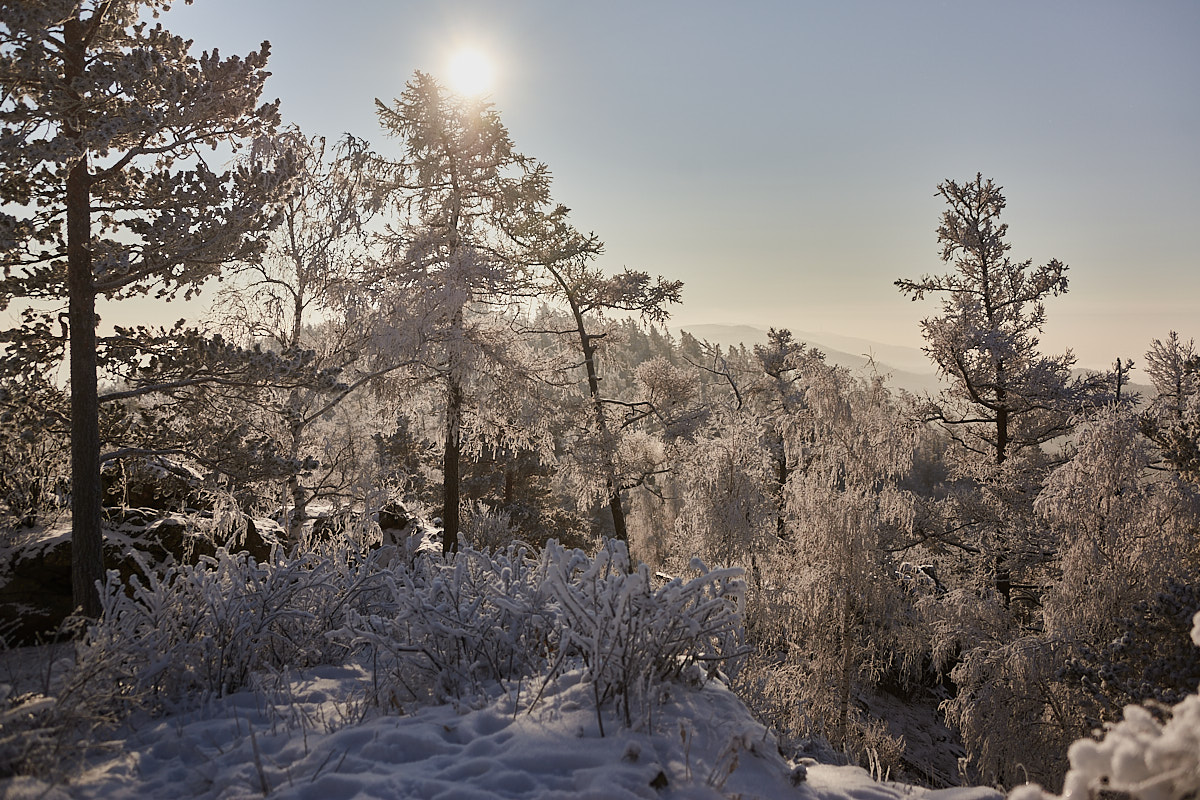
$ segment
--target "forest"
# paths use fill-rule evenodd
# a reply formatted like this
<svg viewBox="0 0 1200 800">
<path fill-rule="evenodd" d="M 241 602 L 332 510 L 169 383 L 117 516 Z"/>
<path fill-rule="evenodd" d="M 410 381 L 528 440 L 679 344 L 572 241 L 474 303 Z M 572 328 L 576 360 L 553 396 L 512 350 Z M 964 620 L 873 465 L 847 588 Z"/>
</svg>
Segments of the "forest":
<svg viewBox="0 0 1200 800">
<path fill-rule="evenodd" d="M 845 369 L 780 327 L 762 345 L 723 347 L 665 328 L 686 287 L 669 276 L 599 267 L 605 244 L 553 198 L 550 167 L 517 149 L 493 104 L 454 93 L 421 71 L 376 110 L 393 157 L 354 133 L 332 142 L 286 124 L 281 107 L 261 100 L 270 46 L 241 57 L 195 52 L 145 12 L 166 10 L 158 0 L 41 0 L 0 6 L 0 251 L 5 329 L 0 335 L 0 629 L 7 654 L 66 641 L 73 666 L 35 692 L 0 674 L 0 778 L 54 776 L 87 757 L 90 741 L 135 714 L 166 715 L 262 683 L 261 675 L 357 660 L 374 665 L 363 706 L 379 715 L 536 689 L 579 669 L 600 733 L 650 727 L 669 686 L 721 681 L 772 735 L 783 759 L 861 765 L 874 776 L 926 787 L 1040 785 L 1067 796 L 1195 797 L 1200 768 L 1200 354 L 1186 332 L 1167 331 L 1103 373 L 1077 369 L 1071 352 L 1044 354 L 1039 339 L 1054 298 L 1068 292 L 1067 264 L 1014 257 L 1002 185 L 981 174 L 932 182 L 945 210 L 931 225 L 942 264 L 926 275 L 896 279 L 897 301 L 923 303 L 925 350 L 944 388 L 918 396 L 893 387 L 886 372 Z M 105 322 L 125 300 L 206 298 L 204 318 L 165 327 Z M 1154 391 L 1130 389 L 1134 370 Z"/>
</svg>

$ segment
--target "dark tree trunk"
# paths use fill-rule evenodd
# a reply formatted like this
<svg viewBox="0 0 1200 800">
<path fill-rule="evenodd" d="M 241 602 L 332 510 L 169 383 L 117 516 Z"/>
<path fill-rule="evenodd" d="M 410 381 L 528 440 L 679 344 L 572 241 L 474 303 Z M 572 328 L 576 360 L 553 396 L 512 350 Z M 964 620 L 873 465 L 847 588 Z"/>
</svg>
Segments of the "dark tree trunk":
<svg viewBox="0 0 1200 800">
<path fill-rule="evenodd" d="M 443 462 L 443 554 L 448 554 L 458 551 L 458 538 L 460 526 L 459 509 L 461 445 L 460 435 L 463 399 L 463 391 L 452 371 L 451 376 L 448 380 L 448 394 L 444 457 Z"/>
<path fill-rule="evenodd" d="M 1009 550 L 1002 541 L 999 545 L 999 550 L 996 555 L 994 564 L 995 572 L 994 585 L 1006 608 L 1011 604 L 1012 578 Z M 1007 456 L 1007 448 L 1009 441 L 1009 411 L 1002 406 L 996 413 L 996 465 L 1003 464 Z M 1006 399 L 1006 392 L 1002 387 L 997 389 L 997 399 L 1002 404 Z"/>
<path fill-rule="evenodd" d="M 101 609 L 96 583 L 104 578 L 101 503 L 100 448 L 98 409 L 95 296 L 90 251 L 90 202 L 91 180 L 86 151 L 69 171 L 66 184 L 68 305 L 71 407 L 72 493 L 72 587 L 74 604 L 89 618 L 99 617 Z M 64 65 L 67 82 L 82 76 L 85 64 L 84 23 L 76 18 L 64 27 Z M 68 137 L 80 138 L 79 119 L 67 125 Z"/>
<path fill-rule="evenodd" d="M 791 472 L 787 462 L 787 448 L 782 432 L 778 435 L 779 453 L 776 463 L 776 484 L 777 536 L 782 540 L 787 540 L 786 507 L 786 490 Z"/>
<path fill-rule="evenodd" d="M 608 432 L 599 387 L 599 380 L 595 364 L 595 349 L 592 343 L 592 337 L 586 332 L 582 312 L 573 299 L 569 299 L 580 337 L 590 396 L 592 400 L 596 417 L 599 435 L 606 440 Z M 629 541 L 621 491 L 611 453 L 606 453 L 607 462 L 606 487 L 608 494 L 608 502 L 614 526 L 614 538 L 628 545 Z"/>
<path fill-rule="evenodd" d="M 504 485 L 503 496 L 503 502 L 506 509 L 511 508 L 515 501 L 515 482 L 516 472 L 519 466 L 517 453 L 512 453 L 507 456 L 503 472 Z"/>
<path fill-rule="evenodd" d="M 623 502 L 619 488 L 613 485 L 613 481 L 609 481 L 609 487 L 610 493 L 609 502 L 609 506 L 613 521 L 615 538 L 623 542 L 628 546 L 628 535 L 625 515 L 623 508 Z"/>
</svg>

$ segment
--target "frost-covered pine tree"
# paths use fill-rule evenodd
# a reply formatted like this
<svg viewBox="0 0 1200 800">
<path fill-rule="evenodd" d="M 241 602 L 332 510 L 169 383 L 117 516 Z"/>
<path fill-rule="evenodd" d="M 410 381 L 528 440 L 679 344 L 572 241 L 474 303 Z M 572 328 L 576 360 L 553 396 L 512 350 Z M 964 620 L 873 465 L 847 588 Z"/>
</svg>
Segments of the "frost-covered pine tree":
<svg viewBox="0 0 1200 800">
<path fill-rule="evenodd" d="M 993 558 L 994 588 L 1008 601 L 1014 566 L 1035 551 L 1005 520 L 1013 516 L 1008 497 L 1032 498 L 1031 486 L 1018 486 L 1036 473 L 1042 445 L 1069 432 L 1073 415 L 1103 392 L 1103 377 L 1072 378 L 1073 353 L 1045 356 L 1038 349 L 1045 318 L 1044 300 L 1067 292 L 1067 265 L 1055 259 L 1036 267 L 1031 260 L 1015 261 L 1009 256 L 1008 226 L 999 219 L 1007 203 L 1001 187 L 979 175 L 963 184 L 950 179 L 938 185 L 938 194 L 948 205 L 937 231 L 942 260 L 953 267 L 949 273 L 895 281 L 901 292 L 916 301 L 929 296 L 939 299 L 942 313 L 921 321 L 926 352 L 950 386 L 926 403 L 922 412 L 956 443 L 958 475 L 986 489 L 984 504 L 965 503 L 959 511 L 968 518 L 954 521 L 977 526 Z"/>
<path fill-rule="evenodd" d="M 278 115 L 276 104 L 260 104 L 268 46 L 243 57 L 221 58 L 216 51 L 193 56 L 188 42 L 148 19 L 170 8 L 164 0 L 18 0 L 0 5 L 0 142 L 5 156 L 0 167 L 0 244 L 4 270 L 0 302 L 66 303 L 69 311 L 59 319 L 55 310 L 37 314 L 7 338 L 18 345 L 35 340 L 69 339 L 72 438 L 73 580 L 76 601 L 89 616 L 100 612 L 95 582 L 103 576 L 100 521 L 100 439 L 98 421 L 96 301 L 147 295 L 168 300 L 182 293 L 188 297 L 227 261 L 253 257 L 257 249 L 253 234 L 268 225 L 263 211 L 276 183 L 255 164 L 227 172 L 214 171 L 204 157 L 215 146 L 250 141 L 274 128 Z"/>
<path fill-rule="evenodd" d="M 1196 352 L 1194 340 L 1182 341 L 1176 332 L 1172 331 L 1165 341 L 1154 339 L 1147 354 L 1147 373 L 1159 393 L 1142 416 L 1142 426 L 1145 433 L 1160 449 L 1166 464 L 1186 479 L 1200 485 L 1200 353 Z"/>
<path fill-rule="evenodd" d="M 449 92 L 427 73 L 417 72 L 391 106 L 377 100 L 378 117 L 386 132 L 400 141 L 404 153 L 395 161 L 382 166 L 379 201 L 393 217 L 384 236 L 387 253 L 373 279 L 364 284 L 361 294 L 381 321 L 379 345 L 410 353 L 442 383 L 443 503 L 444 549 L 456 550 L 459 529 L 460 469 L 468 428 L 499 430 L 499 414 L 481 413 L 489 402 L 523 416 L 520 425 L 507 425 L 507 433 L 526 440 L 537 437 L 536 404 L 523 403 L 515 387 L 535 371 L 520 349 L 512 319 L 520 300 L 533 294 L 528 275 L 533 256 L 515 234 L 533 217 L 554 212 L 549 195 L 550 175 L 546 166 L 518 152 L 492 104 Z"/>
<path fill-rule="evenodd" d="M 824 355 L 814 348 L 808 348 L 805 343 L 796 341 L 790 330 L 770 328 L 767 345 L 754 345 L 753 352 L 757 368 L 745 392 L 750 407 L 761 426 L 761 434 L 774 462 L 774 487 L 778 511 L 777 530 L 781 538 L 787 537 L 785 488 L 793 471 L 800 463 L 799 451 L 793 449 L 800 443 L 790 440 L 787 434 L 794 414 L 805 407 L 804 383 L 801 379 L 802 374 L 823 368 Z"/>
<path fill-rule="evenodd" d="M 615 538 L 629 544 L 621 480 L 615 462 L 616 443 L 613 423 L 610 419 L 612 399 L 601 394 L 597 350 L 603 334 L 597 335 L 594 323 L 599 322 L 606 312 L 619 311 L 632 312 L 653 323 L 663 323 L 668 315 L 666 304 L 679 302 L 682 281 L 652 280 L 648 273 L 628 269 L 609 277 L 589 264 L 590 259 L 600 253 L 600 243 L 594 239 L 580 241 L 577 237 L 536 237 L 542 241 L 542 267 L 549 278 L 544 285 L 545 294 L 566 303 L 575 327 L 562 333 L 577 335 L 594 419 L 594 437 L 599 446 L 605 493 L 612 518 Z"/>
</svg>

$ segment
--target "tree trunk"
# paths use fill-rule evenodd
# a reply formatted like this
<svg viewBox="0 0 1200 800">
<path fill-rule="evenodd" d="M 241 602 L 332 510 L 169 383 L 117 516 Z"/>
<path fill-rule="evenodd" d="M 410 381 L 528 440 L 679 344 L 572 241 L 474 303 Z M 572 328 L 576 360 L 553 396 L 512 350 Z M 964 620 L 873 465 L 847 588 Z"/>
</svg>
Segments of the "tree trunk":
<svg viewBox="0 0 1200 800">
<path fill-rule="evenodd" d="M 777 535 L 780 540 L 787 540 L 786 505 L 786 490 L 791 472 L 787 462 L 787 446 L 781 431 L 778 435 L 779 447 L 779 455 L 776 465 L 776 485 Z"/>
<path fill-rule="evenodd" d="M 844 594 L 841 625 L 841 666 L 838 691 L 838 713 L 835 732 L 835 744 L 846 750 L 848 745 L 849 725 L 849 709 L 853 668 L 853 655 L 851 626 L 853 613 L 852 598 L 849 590 L 850 582 L 846 575 L 846 590 Z"/>
<path fill-rule="evenodd" d="M 71 404 L 72 497 L 72 581 L 73 601 L 86 617 L 97 618 L 101 611 L 99 594 L 95 584 L 104 577 L 98 405 L 95 296 L 90 249 L 90 196 L 91 184 L 86 150 L 69 172 L 66 183 L 68 304 Z M 84 23 L 77 18 L 64 25 L 64 68 L 68 83 L 82 76 L 85 64 Z M 67 137 L 80 139 L 77 119 L 66 127 Z"/>
<path fill-rule="evenodd" d="M 463 397 L 461 388 L 455 378 L 451 377 L 448 381 L 448 394 L 444 457 L 443 462 L 443 553 L 447 555 L 458 550 L 459 527 L 460 460 L 461 454 L 460 433 Z"/>
<path fill-rule="evenodd" d="M 605 440 L 609 437 L 599 386 L 599 381 L 595 365 L 595 349 L 591 342 L 591 337 L 586 331 L 581 311 L 573 299 L 569 299 L 580 337 L 590 396 L 592 400 L 597 423 L 599 436 Z M 606 472 L 605 479 L 609 506 L 614 528 L 614 537 L 628 546 L 629 540 L 620 486 L 615 471 L 612 454 L 606 451 Z"/>
<path fill-rule="evenodd" d="M 517 463 L 518 455 L 514 453 L 507 454 L 503 470 L 503 479 L 504 483 L 503 498 L 504 508 L 510 509 L 515 501 L 515 474 L 518 466 Z"/>
<path fill-rule="evenodd" d="M 610 494 L 609 499 L 609 508 L 613 521 L 615 538 L 628 545 L 628 534 L 626 521 L 620 489 L 614 485 L 614 481 L 610 478 L 607 483 Z"/>
<path fill-rule="evenodd" d="M 994 585 L 997 592 L 1000 596 L 1005 607 L 1010 606 L 1012 581 L 1011 566 L 1008 551 L 1001 534 L 994 565 L 995 571 Z M 996 441 L 996 465 L 1002 465 L 1006 458 L 1009 439 L 1008 425 L 1009 421 L 1009 411 L 1002 406 L 997 412 L 996 417 L 997 436 Z M 997 397 L 1000 403 L 1004 402 L 1007 394 L 1003 388 L 997 388 Z"/>
<path fill-rule="evenodd" d="M 447 555 L 458 551 L 458 538 L 460 526 L 459 511 L 461 443 L 461 430 L 464 400 L 460 365 L 463 334 L 463 310 L 460 305 L 452 320 L 452 333 L 447 368 L 447 402 L 443 472 L 443 553 Z"/>
<path fill-rule="evenodd" d="M 307 512 L 308 492 L 302 484 L 298 473 L 292 473 L 287 478 L 285 488 L 283 523 L 286 534 L 293 544 L 299 544 L 302 525 L 308 516 Z M 289 459 L 294 463 L 299 462 L 304 424 L 304 413 L 301 407 L 298 390 L 292 390 L 288 399 L 287 406 L 290 412 L 289 417 L 292 421 L 289 430 Z M 291 503 L 291 511 L 286 510 L 289 499 Z"/>
</svg>

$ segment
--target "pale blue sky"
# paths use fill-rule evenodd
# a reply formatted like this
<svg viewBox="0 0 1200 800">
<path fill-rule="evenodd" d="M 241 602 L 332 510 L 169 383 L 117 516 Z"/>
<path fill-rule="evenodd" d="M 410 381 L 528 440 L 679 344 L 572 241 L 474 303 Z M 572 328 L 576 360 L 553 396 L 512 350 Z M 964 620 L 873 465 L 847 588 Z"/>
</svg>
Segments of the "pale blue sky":
<svg viewBox="0 0 1200 800">
<path fill-rule="evenodd" d="M 492 97 L 520 150 L 547 163 L 555 175 L 555 198 L 571 207 L 577 227 L 597 232 L 607 244 L 606 267 L 631 266 L 685 281 L 684 304 L 675 312 L 675 323 L 741 323 L 840 333 L 919 347 L 918 321 L 935 308 L 903 299 L 891 282 L 942 269 L 934 232 L 942 208 L 933 193 L 939 180 L 984 174 L 1006 187 L 1013 256 L 1041 263 L 1055 256 L 1070 265 L 1071 292 L 1049 302 L 1045 350 L 1074 349 L 1083 365 L 1104 366 L 1119 354 L 1141 360 L 1150 340 L 1173 330 L 1200 337 L 1200 3 L 1085 0 L 758 2 L 553 1 L 399 2 L 395 0 L 200 0 L 169 12 L 166 26 L 224 54 L 244 53 L 265 38 L 272 42 L 270 97 L 281 97 L 284 117 L 311 133 L 352 133 L 387 148 L 374 118 L 373 98 L 392 99 L 416 68 L 439 74 L 454 47 L 471 43 L 495 58 L 498 74 Z"/>
</svg>

